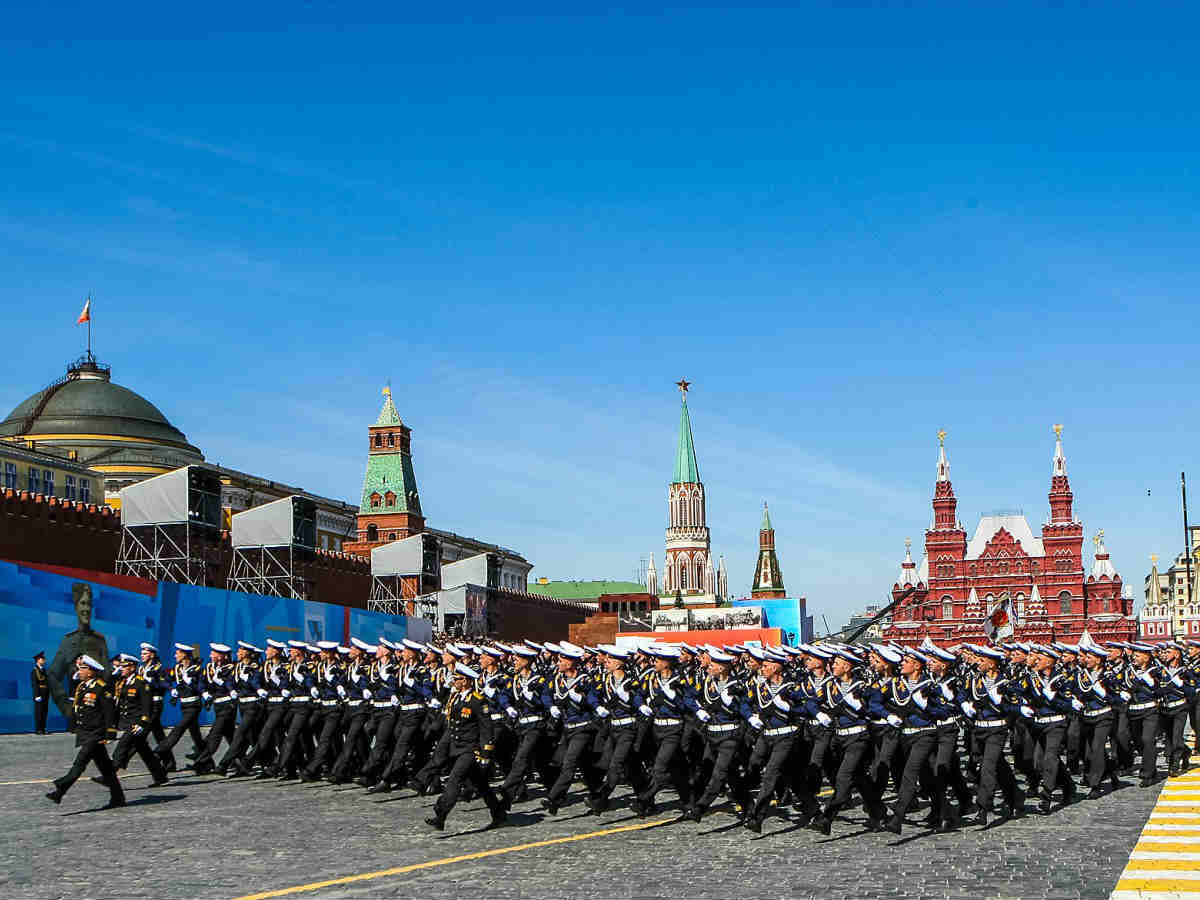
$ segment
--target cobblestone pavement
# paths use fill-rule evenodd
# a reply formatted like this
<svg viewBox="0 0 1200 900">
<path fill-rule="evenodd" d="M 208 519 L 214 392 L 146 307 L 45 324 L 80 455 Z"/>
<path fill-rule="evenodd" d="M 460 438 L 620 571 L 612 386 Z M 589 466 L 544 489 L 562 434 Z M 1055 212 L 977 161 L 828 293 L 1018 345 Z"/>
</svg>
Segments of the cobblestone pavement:
<svg viewBox="0 0 1200 900">
<path fill-rule="evenodd" d="M 479 802 L 458 806 L 441 835 L 422 824 L 433 802 L 408 790 L 369 798 L 358 788 L 185 776 L 153 791 L 135 766 L 125 779 L 130 807 L 100 812 L 108 792 L 84 778 L 57 807 L 44 798 L 48 783 L 26 783 L 63 774 L 73 757 L 71 736 L 0 736 L 0 809 L 8 834 L 0 849 L 0 890 L 3 896 L 39 898 L 233 898 L 393 868 L 414 867 L 466 855 L 545 842 L 643 823 L 621 806 L 599 818 L 583 816 L 580 804 L 549 818 L 534 801 L 515 808 L 512 826 L 483 832 L 489 815 Z M 440 864 L 287 896 L 312 897 L 530 898 L 590 896 L 624 898 L 812 897 L 817 898 L 1107 898 L 1114 887 L 1160 792 L 1130 787 L 1095 802 L 1081 802 L 1045 818 L 1033 814 L 984 831 L 972 826 L 947 835 L 932 834 L 914 824 L 901 837 L 865 833 L 860 810 L 848 811 L 828 837 L 794 827 L 786 818 L 769 819 L 761 837 L 751 835 L 720 810 L 701 823 L 672 823 Z"/>
</svg>

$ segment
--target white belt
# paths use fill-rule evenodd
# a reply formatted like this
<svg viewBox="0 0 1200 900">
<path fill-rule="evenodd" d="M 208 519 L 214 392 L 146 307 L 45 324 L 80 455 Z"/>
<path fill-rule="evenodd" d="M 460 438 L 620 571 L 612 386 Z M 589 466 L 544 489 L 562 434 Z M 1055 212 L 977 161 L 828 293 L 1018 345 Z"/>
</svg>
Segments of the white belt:
<svg viewBox="0 0 1200 900">
<path fill-rule="evenodd" d="M 517 720 L 519 724 L 531 724 L 543 721 L 543 716 L 539 715 L 531 715 L 522 717 Z"/>
<path fill-rule="evenodd" d="M 1184 697 L 1176 700 L 1163 703 L 1163 709 L 1174 709 L 1188 702 Z"/>
<path fill-rule="evenodd" d="M 564 728 L 567 730 L 572 730 L 591 725 L 592 724 L 591 720 L 584 720 L 573 723 L 564 723 Z"/>
<path fill-rule="evenodd" d="M 201 698 L 192 696 L 194 697 L 189 697 L 179 698 L 179 702 L 184 705 L 197 702 Z"/>
<path fill-rule="evenodd" d="M 1157 707 L 1157 700 L 1128 705 L 1128 711 L 1135 711 Z"/>
<path fill-rule="evenodd" d="M 261 698 L 252 693 L 252 694 L 240 696 L 239 701 L 240 704 L 258 703 Z"/>
<path fill-rule="evenodd" d="M 375 708 L 380 708 L 391 707 L 392 705 L 391 700 L 387 701 L 373 701 L 372 704 Z"/>
<path fill-rule="evenodd" d="M 286 702 L 287 698 L 280 696 L 272 696 L 268 698 L 268 703 L 281 703 Z"/>
<path fill-rule="evenodd" d="M 490 718 L 494 721 L 502 720 L 506 717 L 504 713 L 491 713 Z M 402 707 L 403 709 L 408 707 Z"/>
<path fill-rule="evenodd" d="M 358 699 L 350 699 L 345 701 L 345 705 L 348 707 L 356 707 L 362 704 L 364 700 Z"/>
<path fill-rule="evenodd" d="M 616 718 L 611 719 L 609 723 L 612 726 L 622 726 L 632 724 L 636 721 L 636 717 L 631 716 Z"/>
<path fill-rule="evenodd" d="M 152 695 L 152 700 L 156 702 L 163 702 L 165 695 Z"/>
<path fill-rule="evenodd" d="M 412 711 L 425 708 L 425 704 L 419 702 L 417 703 L 400 704 L 397 708 L 401 711 Z"/>
<path fill-rule="evenodd" d="M 1097 717 L 1112 712 L 1112 706 L 1105 706 L 1097 709 L 1085 709 L 1083 713 L 1085 717 Z"/>
<path fill-rule="evenodd" d="M 291 703 L 295 704 L 300 703 L 307 704 L 310 698 L 307 696 L 293 695 L 290 699 Z"/>
<path fill-rule="evenodd" d="M 1007 721 L 1004 719 L 998 718 L 996 719 L 980 719 L 973 722 L 973 727 L 983 729 L 995 728 L 1007 725 Z"/>
<path fill-rule="evenodd" d="M 225 703 L 231 701 L 233 698 L 227 695 L 219 698 L 214 698 L 213 703 L 215 705 Z"/>
<path fill-rule="evenodd" d="M 1054 715 L 1035 717 L 1033 721 L 1037 724 L 1050 724 L 1065 721 L 1065 716 L 1060 714 L 1058 715 Z"/>
<path fill-rule="evenodd" d="M 906 727 L 902 729 L 902 735 L 912 735 L 935 731 L 937 730 L 937 725 L 932 726 L 910 727 Z"/>
<path fill-rule="evenodd" d="M 789 725 L 765 730 L 763 733 L 764 736 L 780 736 L 790 734 L 797 731 L 797 725 Z"/>
<path fill-rule="evenodd" d="M 327 707 L 331 706 L 335 706 L 340 702 L 337 700 L 326 700 L 321 700 L 321 705 Z"/>
<path fill-rule="evenodd" d="M 724 723 L 722 724 L 710 724 L 706 727 L 708 731 L 714 733 L 722 733 L 732 731 L 740 727 L 738 723 Z"/>
<path fill-rule="evenodd" d="M 860 725 L 844 728 L 840 728 L 835 731 L 838 736 L 850 736 L 861 733 L 866 731 L 866 725 Z"/>
<path fill-rule="evenodd" d="M 657 726 L 670 726 L 682 724 L 682 720 L 678 718 L 655 718 L 652 723 Z"/>
</svg>

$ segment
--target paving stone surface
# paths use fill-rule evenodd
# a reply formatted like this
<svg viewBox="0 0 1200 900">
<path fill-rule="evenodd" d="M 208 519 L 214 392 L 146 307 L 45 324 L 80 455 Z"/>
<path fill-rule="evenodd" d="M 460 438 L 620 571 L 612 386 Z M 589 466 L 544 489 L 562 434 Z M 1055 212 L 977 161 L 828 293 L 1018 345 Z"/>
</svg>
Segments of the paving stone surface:
<svg viewBox="0 0 1200 900">
<path fill-rule="evenodd" d="M 638 824 L 622 805 L 598 818 L 582 815 L 583 805 L 570 806 L 551 818 L 534 802 L 517 806 L 510 827 L 483 832 L 489 816 L 481 803 L 459 804 L 441 835 L 422 824 L 433 803 L 406 790 L 368 798 L 360 788 L 182 776 L 152 791 L 136 762 L 125 780 L 130 807 L 101 812 L 108 791 L 83 778 L 57 807 L 43 797 L 50 785 L 12 783 L 53 778 L 66 771 L 73 757 L 72 736 L 0 736 L 0 816 L 8 827 L 0 849 L 0 896 L 39 898 L 228 898 Z M 657 898 L 1107 898 L 1160 792 L 1155 788 L 1131 788 L 1042 817 L 1034 814 L 985 830 L 971 826 L 950 834 L 933 834 L 914 824 L 900 837 L 865 833 L 861 811 L 849 810 L 828 837 L 795 826 L 785 815 L 768 820 L 762 836 L 751 835 L 720 809 L 702 823 L 673 823 L 441 865 L 292 895 L 303 897 L 537 898 L 548 897 Z"/>
</svg>

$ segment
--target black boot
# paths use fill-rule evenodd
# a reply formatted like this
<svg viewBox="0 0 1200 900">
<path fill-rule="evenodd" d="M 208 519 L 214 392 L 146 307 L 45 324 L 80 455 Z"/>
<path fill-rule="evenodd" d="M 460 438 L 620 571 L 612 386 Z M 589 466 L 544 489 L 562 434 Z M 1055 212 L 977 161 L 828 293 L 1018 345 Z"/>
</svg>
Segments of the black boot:
<svg viewBox="0 0 1200 900">
<path fill-rule="evenodd" d="M 445 822 L 443 818 L 435 814 L 434 816 L 429 817 L 424 820 L 426 824 L 439 831 L 443 831 Z"/>
<path fill-rule="evenodd" d="M 45 794 L 46 797 L 56 804 L 60 804 L 63 794 L 56 786 L 55 788 Z"/>
</svg>

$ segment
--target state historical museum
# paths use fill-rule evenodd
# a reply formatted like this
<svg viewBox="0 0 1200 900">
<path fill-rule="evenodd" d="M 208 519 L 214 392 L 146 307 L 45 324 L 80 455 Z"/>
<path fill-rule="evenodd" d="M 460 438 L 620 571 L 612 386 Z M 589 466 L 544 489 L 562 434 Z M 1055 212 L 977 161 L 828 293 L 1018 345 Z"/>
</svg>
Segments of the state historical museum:
<svg viewBox="0 0 1200 900">
<path fill-rule="evenodd" d="M 1056 441 L 1049 498 L 1050 518 L 1036 537 L 1025 517 L 1018 512 L 983 515 L 970 540 L 956 516 L 957 505 L 944 446 L 945 432 L 939 433 L 939 455 L 933 500 L 934 522 L 925 535 L 925 555 L 918 567 L 908 550 L 892 592 L 896 606 L 882 636 L 905 646 L 919 643 L 927 636 L 939 644 L 985 643 L 984 620 L 994 607 L 1007 600 L 1016 618 L 1014 640 L 1076 642 L 1085 629 L 1098 641 L 1134 640 L 1137 632 L 1132 599 L 1123 595 L 1121 578 L 1112 565 L 1101 532 L 1096 535 L 1094 559 L 1090 572 L 1085 573 L 1082 553 L 1084 526 L 1073 514 L 1073 496 L 1068 479 L 1060 426 L 1055 426 Z"/>
</svg>

